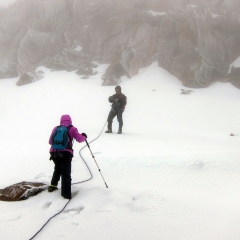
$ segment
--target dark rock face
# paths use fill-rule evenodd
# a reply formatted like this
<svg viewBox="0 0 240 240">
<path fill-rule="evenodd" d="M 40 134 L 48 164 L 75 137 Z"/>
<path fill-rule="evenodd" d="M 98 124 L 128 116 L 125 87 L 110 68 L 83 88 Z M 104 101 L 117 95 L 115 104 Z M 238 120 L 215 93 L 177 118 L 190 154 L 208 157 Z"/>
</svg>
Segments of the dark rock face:
<svg viewBox="0 0 240 240">
<path fill-rule="evenodd" d="M 81 75 L 86 75 L 81 78 L 85 79 L 88 79 L 89 77 L 89 76 L 97 74 L 97 72 L 92 69 L 98 66 L 97 65 L 92 63 L 91 64 L 87 64 L 79 67 L 77 71 L 76 70 L 76 74 Z"/>
<path fill-rule="evenodd" d="M 36 195 L 47 188 L 47 185 L 43 183 L 33 182 L 22 182 L 15 184 L 0 190 L 0 200 L 3 201 L 17 201 L 24 200 L 28 199 L 28 198 Z"/>
<path fill-rule="evenodd" d="M 28 72 L 20 76 L 20 77 L 16 84 L 18 86 L 20 86 L 35 82 L 42 79 L 44 74 L 45 73 L 40 70 L 38 71 Z"/>
<path fill-rule="evenodd" d="M 137 74 L 140 68 L 148 66 L 154 61 L 158 61 L 160 67 L 164 68 L 181 80 L 185 87 L 206 87 L 214 81 L 227 81 L 230 66 L 240 55 L 240 7 L 239 0 L 214 1 L 204 0 L 123 0 L 115 1 L 105 0 L 51 0 L 18 0 L 8 8 L 0 8 L 0 78 L 14 77 L 19 76 L 36 75 L 35 70 L 40 66 L 58 70 L 77 71 L 86 78 L 96 73 L 91 67 L 87 68 L 88 65 L 95 61 L 110 64 L 102 77 L 104 85 L 117 85 L 122 75 L 131 77 Z M 19 82 L 23 85 L 25 80 Z"/>
</svg>

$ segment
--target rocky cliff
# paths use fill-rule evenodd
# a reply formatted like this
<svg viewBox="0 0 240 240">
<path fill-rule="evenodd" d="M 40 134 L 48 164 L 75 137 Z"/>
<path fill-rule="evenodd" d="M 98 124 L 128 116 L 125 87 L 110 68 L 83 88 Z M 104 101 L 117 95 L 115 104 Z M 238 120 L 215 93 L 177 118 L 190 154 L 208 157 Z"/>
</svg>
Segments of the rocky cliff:
<svg viewBox="0 0 240 240">
<path fill-rule="evenodd" d="M 131 77 L 137 74 L 140 68 L 148 66 L 154 61 L 158 61 L 160 67 L 164 68 L 181 80 L 185 87 L 206 87 L 214 81 L 229 81 L 234 80 L 235 86 L 239 83 L 238 69 L 229 67 L 240 55 L 240 4 L 238 0 L 100 0 L 18 0 L 7 8 L 0 8 L 0 78 L 19 77 L 18 86 L 38 79 L 36 69 L 41 66 L 57 70 L 75 71 L 80 75 L 88 76 L 94 73 L 94 66 L 93 62 L 108 63 L 109 65 L 102 77 L 104 85 L 113 85 L 118 83 L 120 76 L 125 75 Z"/>
</svg>

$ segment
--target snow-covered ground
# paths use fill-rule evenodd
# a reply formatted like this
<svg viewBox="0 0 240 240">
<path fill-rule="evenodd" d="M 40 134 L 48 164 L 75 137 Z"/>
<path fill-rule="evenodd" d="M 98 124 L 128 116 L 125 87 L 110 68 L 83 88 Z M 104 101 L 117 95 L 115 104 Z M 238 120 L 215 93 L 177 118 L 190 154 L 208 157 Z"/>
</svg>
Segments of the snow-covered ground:
<svg viewBox="0 0 240 240">
<path fill-rule="evenodd" d="M 51 220 L 34 239 L 47 239 L 119 240 L 240 240 L 240 112 L 239 108 L 240 90 L 227 83 L 216 83 L 205 89 L 194 89 L 190 95 L 180 94 L 182 86 L 181 82 L 154 63 L 131 79 L 122 78 L 122 91 L 128 98 L 128 103 L 123 116 L 124 120 L 123 135 L 117 135 L 117 119 L 113 125 L 113 134 L 102 133 L 100 137 L 90 145 L 92 151 L 109 188 L 106 188 L 96 165 L 87 146 L 82 150 L 82 154 L 93 174 L 93 180 L 72 186 L 73 198 L 62 213 Z M 17 79 L 0 80 L 0 157 L 1 161 L 0 174 L 0 189 L 22 181 L 35 181 L 49 183 L 53 172 L 53 164 L 49 159 L 49 151 L 48 139 L 53 127 L 57 125 L 62 114 L 69 114 L 79 131 L 87 133 L 89 142 L 99 135 L 106 121 L 110 106 L 107 98 L 114 93 L 114 86 L 101 87 L 101 76 L 107 66 L 102 65 L 95 69 L 100 73 L 87 80 L 82 79 L 74 73 L 68 73 L 64 71 L 54 72 L 44 68 L 45 78 L 35 83 L 19 87 L 15 85 Z M 0 239 L 8 240 L 26 240 L 31 238 L 49 218 L 61 210 L 68 201 L 60 196 L 60 190 L 52 193 L 45 191 L 25 201 L 15 202 L 0 202 Z M 72 165 L 72 183 L 88 179 L 90 175 L 79 154 L 79 150 L 86 144 L 74 142 L 75 153 Z"/>
</svg>

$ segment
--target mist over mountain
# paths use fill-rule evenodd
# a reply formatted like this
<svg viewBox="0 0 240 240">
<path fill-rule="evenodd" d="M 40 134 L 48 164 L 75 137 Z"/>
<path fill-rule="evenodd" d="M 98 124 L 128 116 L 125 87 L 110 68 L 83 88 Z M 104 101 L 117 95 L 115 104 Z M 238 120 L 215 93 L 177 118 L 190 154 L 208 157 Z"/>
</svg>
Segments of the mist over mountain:
<svg viewBox="0 0 240 240">
<path fill-rule="evenodd" d="M 102 77 L 104 85 L 113 85 L 118 84 L 120 77 L 124 75 L 131 77 L 137 74 L 139 69 L 148 66 L 155 61 L 162 67 L 181 80 L 184 86 L 194 88 L 206 87 L 215 81 L 232 82 L 235 86 L 240 87 L 239 69 L 230 66 L 240 55 L 240 4 L 238 0 L 143 0 L 19 0 L 7 7 L 0 7 L 0 78 L 20 77 L 17 85 L 21 85 L 41 79 L 41 73 L 35 70 L 41 65 L 54 70 L 74 71 L 86 79 L 95 72 L 96 63 L 105 63 L 109 65 Z"/>
</svg>

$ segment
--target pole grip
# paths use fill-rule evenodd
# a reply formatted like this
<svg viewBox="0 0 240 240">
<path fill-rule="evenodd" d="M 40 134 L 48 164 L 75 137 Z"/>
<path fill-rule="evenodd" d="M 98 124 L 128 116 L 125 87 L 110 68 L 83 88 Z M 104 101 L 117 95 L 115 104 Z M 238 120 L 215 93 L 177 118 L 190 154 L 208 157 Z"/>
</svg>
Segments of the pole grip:
<svg viewBox="0 0 240 240">
<path fill-rule="evenodd" d="M 85 140 L 86 143 L 89 149 L 90 149 L 89 145 L 87 140 Z"/>
</svg>

